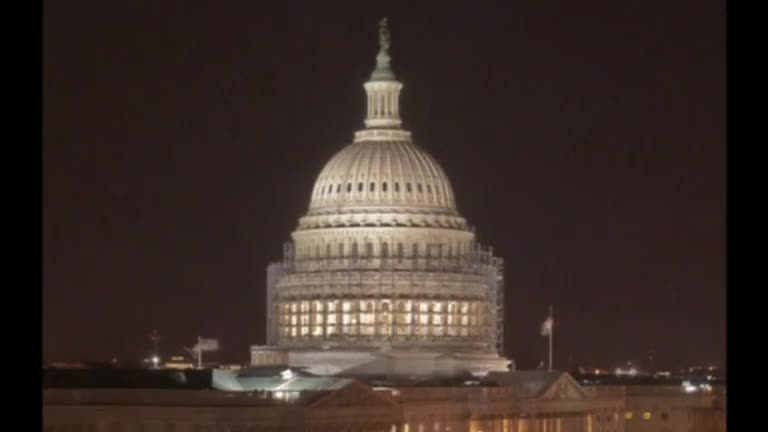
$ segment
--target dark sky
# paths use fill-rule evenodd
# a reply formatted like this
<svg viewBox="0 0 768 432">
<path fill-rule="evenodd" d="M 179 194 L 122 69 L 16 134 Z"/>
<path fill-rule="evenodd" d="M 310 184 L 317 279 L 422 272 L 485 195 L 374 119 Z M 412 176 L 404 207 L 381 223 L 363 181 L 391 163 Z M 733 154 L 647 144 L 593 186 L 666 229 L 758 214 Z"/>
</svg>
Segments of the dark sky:
<svg viewBox="0 0 768 432">
<path fill-rule="evenodd" d="M 452 181 L 460 211 L 506 262 L 506 353 L 525 369 L 546 358 L 546 341 L 537 331 L 550 303 L 556 305 L 556 365 L 609 365 L 622 360 L 643 360 L 652 351 L 660 367 L 725 361 L 725 271 L 724 4 L 713 0 L 621 2 L 611 1 L 375 2 L 271 2 L 93 1 L 44 2 L 44 353 L 47 359 L 138 358 L 150 349 L 146 334 L 155 327 L 167 335 L 167 350 L 191 345 L 198 335 L 220 337 L 222 359 L 246 361 L 250 344 L 264 344 L 265 265 L 280 257 L 282 245 L 306 209 L 314 179 L 326 161 L 351 139 L 364 120 L 364 83 L 375 64 L 378 17 L 391 18 L 393 69 L 405 86 L 401 100 L 405 127 L 444 167 Z"/>
</svg>

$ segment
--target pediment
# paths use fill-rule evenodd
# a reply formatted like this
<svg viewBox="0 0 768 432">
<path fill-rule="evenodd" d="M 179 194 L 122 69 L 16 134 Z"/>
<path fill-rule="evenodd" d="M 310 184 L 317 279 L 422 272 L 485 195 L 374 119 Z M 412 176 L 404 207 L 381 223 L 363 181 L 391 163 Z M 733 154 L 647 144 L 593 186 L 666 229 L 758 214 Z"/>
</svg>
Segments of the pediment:
<svg viewBox="0 0 768 432">
<path fill-rule="evenodd" d="M 568 373 L 564 373 L 542 391 L 538 397 L 544 399 L 574 399 L 576 400 L 585 399 L 587 396 L 585 392 L 577 382 Z"/>
</svg>

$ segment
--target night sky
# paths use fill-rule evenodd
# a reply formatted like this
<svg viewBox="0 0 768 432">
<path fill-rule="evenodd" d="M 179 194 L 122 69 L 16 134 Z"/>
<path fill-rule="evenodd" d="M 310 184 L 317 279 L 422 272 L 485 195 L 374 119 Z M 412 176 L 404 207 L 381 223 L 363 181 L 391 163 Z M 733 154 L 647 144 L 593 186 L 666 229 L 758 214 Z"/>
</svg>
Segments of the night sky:
<svg viewBox="0 0 768 432">
<path fill-rule="evenodd" d="M 725 362 L 725 116 L 724 3 L 710 0 L 619 2 L 614 1 L 392 2 L 257 2 L 93 1 L 44 2 L 44 355 L 47 360 L 139 358 L 151 349 L 146 335 L 155 328 L 168 336 L 161 347 L 169 354 L 192 345 L 198 335 L 220 338 L 223 352 L 210 358 L 246 362 L 249 344 L 264 344 L 265 266 L 281 256 L 282 245 L 307 208 L 313 181 L 326 161 L 351 140 L 366 114 L 363 85 L 376 63 L 378 18 L 388 16 L 392 35 L 392 65 L 404 88 L 400 102 L 405 129 L 443 165 L 452 182 L 461 213 L 476 227 L 480 239 L 506 260 L 506 355 L 515 359 L 519 368 L 532 368 L 546 358 L 546 339 L 538 334 L 549 303 L 555 304 L 555 366 L 610 365 L 623 360 L 643 361 L 652 352 L 658 368 Z"/>
</svg>

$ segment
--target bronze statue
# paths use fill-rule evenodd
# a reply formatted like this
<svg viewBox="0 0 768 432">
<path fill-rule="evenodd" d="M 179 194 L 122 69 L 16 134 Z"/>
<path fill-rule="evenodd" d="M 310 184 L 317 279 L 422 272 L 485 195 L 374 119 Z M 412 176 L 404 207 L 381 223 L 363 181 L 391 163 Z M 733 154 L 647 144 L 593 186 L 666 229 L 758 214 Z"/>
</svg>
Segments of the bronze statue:
<svg viewBox="0 0 768 432">
<path fill-rule="evenodd" d="M 381 50 L 387 51 L 389 49 L 391 42 L 390 36 L 387 24 L 387 18 L 380 19 L 379 28 L 379 43 Z"/>
</svg>

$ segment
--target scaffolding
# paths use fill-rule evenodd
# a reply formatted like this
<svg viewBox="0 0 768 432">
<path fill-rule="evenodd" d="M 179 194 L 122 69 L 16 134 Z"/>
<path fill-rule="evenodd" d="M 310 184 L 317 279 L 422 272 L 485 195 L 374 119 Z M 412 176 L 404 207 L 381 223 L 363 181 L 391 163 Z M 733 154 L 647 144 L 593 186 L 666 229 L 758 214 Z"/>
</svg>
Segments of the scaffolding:
<svg viewBox="0 0 768 432">
<path fill-rule="evenodd" d="M 383 346 L 390 342 L 439 345 L 444 344 L 460 347 L 484 348 L 500 354 L 503 350 L 504 289 L 503 278 L 503 259 L 493 256 L 492 249 L 476 245 L 468 254 L 451 256 L 436 255 L 412 256 L 360 256 L 296 258 L 292 242 L 285 244 L 282 260 L 267 267 L 267 341 L 268 345 L 316 346 L 369 344 Z M 300 307 L 309 304 L 307 311 L 295 310 L 293 314 L 307 315 L 306 330 L 287 340 L 281 334 L 281 325 L 305 327 L 305 322 L 281 323 L 280 307 L 290 302 L 301 302 Z M 337 314 L 343 303 L 351 309 L 342 312 L 356 318 L 345 322 L 329 322 L 329 314 Z M 475 311 L 456 311 L 464 307 Z M 372 312 L 373 322 L 366 321 Z M 409 319 L 405 325 L 402 320 L 406 315 Z M 406 305 L 408 310 L 395 309 Z M 423 309 L 428 302 L 430 310 Z"/>
</svg>

